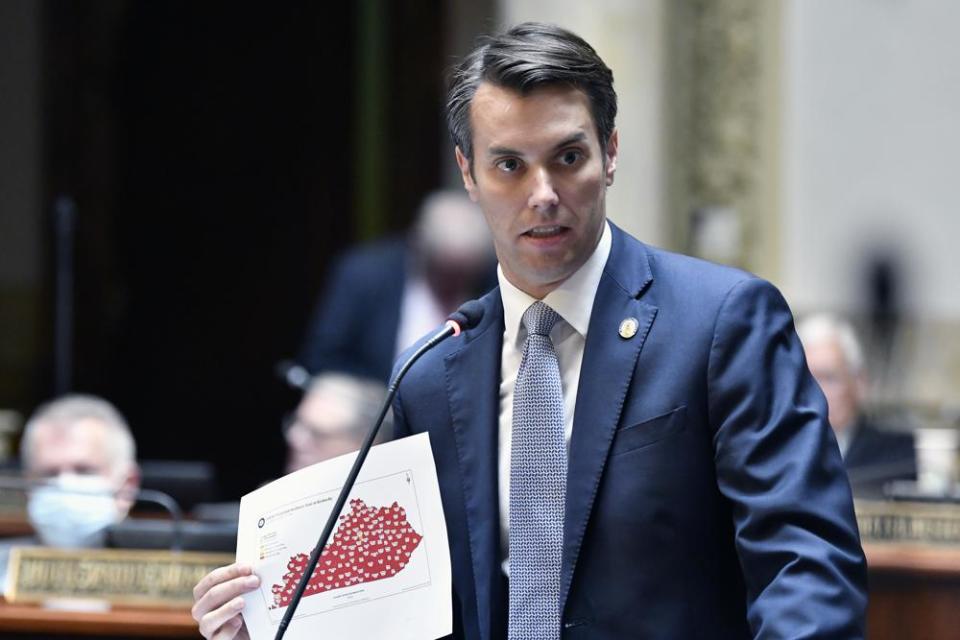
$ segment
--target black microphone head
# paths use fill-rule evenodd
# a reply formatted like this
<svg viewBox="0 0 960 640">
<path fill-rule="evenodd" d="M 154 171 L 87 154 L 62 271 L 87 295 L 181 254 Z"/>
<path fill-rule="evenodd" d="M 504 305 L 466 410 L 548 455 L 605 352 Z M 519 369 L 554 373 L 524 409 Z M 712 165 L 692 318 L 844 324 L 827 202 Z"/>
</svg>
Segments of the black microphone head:
<svg viewBox="0 0 960 640">
<path fill-rule="evenodd" d="M 310 373 L 302 366 L 296 362 L 291 360 L 282 360 L 275 365 L 274 372 L 281 380 L 291 387 L 304 391 L 308 389 L 311 379 Z"/>
<path fill-rule="evenodd" d="M 469 300 L 461 305 L 458 309 L 449 316 L 448 320 L 455 322 L 459 326 L 461 331 L 473 328 L 479 324 L 483 317 L 485 311 L 483 305 L 477 300 Z"/>
</svg>

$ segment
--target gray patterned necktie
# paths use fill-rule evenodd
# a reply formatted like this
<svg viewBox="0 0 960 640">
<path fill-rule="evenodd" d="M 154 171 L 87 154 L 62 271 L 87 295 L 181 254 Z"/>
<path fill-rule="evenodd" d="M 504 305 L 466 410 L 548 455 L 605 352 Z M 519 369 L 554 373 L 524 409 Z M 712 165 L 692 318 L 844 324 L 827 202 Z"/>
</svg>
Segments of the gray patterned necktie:
<svg viewBox="0 0 960 640">
<path fill-rule="evenodd" d="M 529 307 L 522 317 L 528 333 L 515 384 L 513 406 L 509 509 L 509 640 L 557 640 L 560 636 L 559 598 L 567 465 L 564 431 L 563 398 L 558 360 L 549 334 L 559 316 L 552 308 L 539 301 Z"/>
</svg>

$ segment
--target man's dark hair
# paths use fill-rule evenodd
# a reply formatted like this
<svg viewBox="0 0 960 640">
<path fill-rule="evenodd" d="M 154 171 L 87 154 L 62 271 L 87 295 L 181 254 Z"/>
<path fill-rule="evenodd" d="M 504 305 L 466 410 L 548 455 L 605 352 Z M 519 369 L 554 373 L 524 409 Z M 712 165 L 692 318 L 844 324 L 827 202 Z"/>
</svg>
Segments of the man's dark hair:
<svg viewBox="0 0 960 640">
<path fill-rule="evenodd" d="M 517 25 L 504 34 L 482 37 L 475 48 L 453 72 L 446 103 L 447 123 L 452 139 L 472 165 L 473 156 L 472 133 L 470 122 L 470 105 L 479 85 L 485 81 L 526 95 L 538 87 L 549 85 L 567 85 L 582 90 L 588 97 L 600 144 L 603 152 L 613 130 L 617 108 L 617 100 L 613 85 L 613 74 L 591 46 L 577 35 L 552 24 L 528 22 Z"/>
</svg>

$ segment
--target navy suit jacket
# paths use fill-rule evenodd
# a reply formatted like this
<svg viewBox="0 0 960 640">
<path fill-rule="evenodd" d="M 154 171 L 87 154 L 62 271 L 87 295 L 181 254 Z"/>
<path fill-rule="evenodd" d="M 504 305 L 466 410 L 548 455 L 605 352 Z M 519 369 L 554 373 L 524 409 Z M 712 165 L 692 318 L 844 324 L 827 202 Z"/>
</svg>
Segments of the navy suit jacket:
<svg viewBox="0 0 960 640">
<path fill-rule="evenodd" d="M 312 375 L 327 370 L 339 371 L 362 377 L 387 381 L 395 357 L 402 299 L 407 271 L 408 244 L 400 239 L 390 239 L 355 248 L 336 261 L 324 291 L 317 303 L 298 360 Z M 375 323 L 376 330 L 371 331 L 371 323 Z"/>
<path fill-rule="evenodd" d="M 584 354 L 570 446 L 561 587 L 562 638 L 862 638 L 866 600 L 866 568 L 839 451 L 826 419 L 826 400 L 808 372 L 788 306 L 773 286 L 749 274 L 648 247 L 614 227 L 612 249 L 596 294 Z M 450 542 L 457 637 L 488 640 L 505 637 L 506 585 L 502 575 L 497 473 L 500 361 L 504 320 L 499 289 L 481 299 L 486 313 L 478 326 L 428 352 L 403 381 L 394 405 L 397 436 L 429 431 L 437 467 Z M 637 318 L 638 334 L 625 340 L 617 332 L 622 319 Z"/>
</svg>

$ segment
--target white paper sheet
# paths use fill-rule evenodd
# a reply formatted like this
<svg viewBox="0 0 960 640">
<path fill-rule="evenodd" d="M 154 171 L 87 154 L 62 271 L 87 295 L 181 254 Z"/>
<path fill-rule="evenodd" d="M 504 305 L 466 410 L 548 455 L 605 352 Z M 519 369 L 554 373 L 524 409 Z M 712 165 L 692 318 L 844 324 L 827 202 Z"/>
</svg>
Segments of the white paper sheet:
<svg viewBox="0 0 960 640">
<path fill-rule="evenodd" d="M 284 637 L 293 640 L 304 638 L 433 640 L 452 633 L 450 557 L 435 466 L 427 433 L 373 447 Z M 349 454 L 291 473 L 241 498 L 236 560 L 251 564 L 262 582 L 259 589 L 246 595 L 243 615 L 252 640 L 273 639 L 286 606 L 357 454 Z"/>
</svg>

